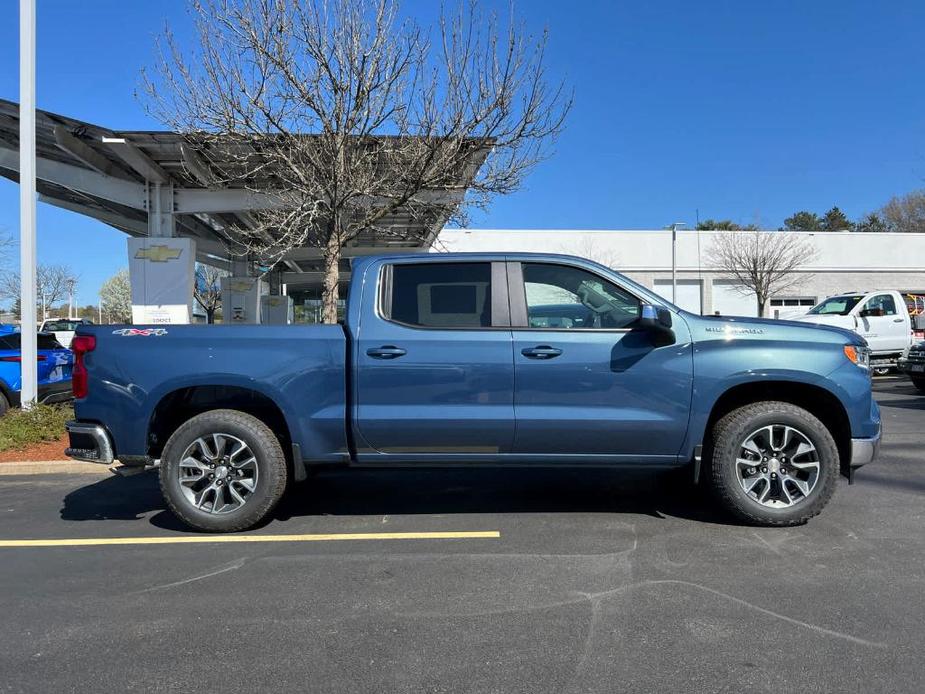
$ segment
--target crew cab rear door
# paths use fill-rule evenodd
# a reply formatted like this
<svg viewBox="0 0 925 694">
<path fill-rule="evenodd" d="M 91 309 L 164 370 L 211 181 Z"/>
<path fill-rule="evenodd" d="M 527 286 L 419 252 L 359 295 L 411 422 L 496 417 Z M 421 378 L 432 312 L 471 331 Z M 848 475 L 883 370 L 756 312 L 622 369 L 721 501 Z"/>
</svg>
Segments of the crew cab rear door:
<svg viewBox="0 0 925 694">
<path fill-rule="evenodd" d="M 692 348 L 685 322 L 676 316 L 673 339 L 637 327 L 642 301 L 628 289 L 589 270 L 564 263 L 514 262 L 508 263 L 515 372 L 515 453 L 529 455 L 536 460 L 581 455 L 587 463 L 606 458 L 611 462 L 674 462 L 687 432 L 692 392 Z"/>
<path fill-rule="evenodd" d="M 452 258 L 445 260 L 396 259 L 368 268 L 364 290 L 359 326 L 355 339 L 355 417 L 358 461 L 378 462 L 387 457 L 428 462 L 458 458 L 489 457 L 510 452 L 513 439 L 513 364 L 504 262 Z"/>
</svg>

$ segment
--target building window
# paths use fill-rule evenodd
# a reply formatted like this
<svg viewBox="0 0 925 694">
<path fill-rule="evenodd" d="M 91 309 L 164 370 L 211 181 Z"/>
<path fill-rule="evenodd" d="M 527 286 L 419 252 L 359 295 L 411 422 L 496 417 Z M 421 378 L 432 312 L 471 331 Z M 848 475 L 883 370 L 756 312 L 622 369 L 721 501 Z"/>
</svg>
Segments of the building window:
<svg viewBox="0 0 925 694">
<path fill-rule="evenodd" d="M 770 304 L 772 308 L 786 308 L 803 307 L 812 308 L 816 303 L 816 299 L 808 297 L 796 297 L 794 298 L 774 298 L 770 299 Z"/>
</svg>

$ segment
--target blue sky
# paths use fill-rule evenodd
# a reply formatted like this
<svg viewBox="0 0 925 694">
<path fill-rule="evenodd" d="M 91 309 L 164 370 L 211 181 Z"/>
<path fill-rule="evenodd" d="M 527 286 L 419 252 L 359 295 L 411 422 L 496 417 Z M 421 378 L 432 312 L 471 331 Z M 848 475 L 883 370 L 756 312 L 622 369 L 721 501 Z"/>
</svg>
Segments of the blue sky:
<svg viewBox="0 0 925 694">
<path fill-rule="evenodd" d="M 880 206 L 892 195 L 925 186 L 925 3 L 915 0 L 881 3 L 850 1 L 667 0 L 648 2 L 522 0 L 516 9 L 531 30 L 550 29 L 549 71 L 574 87 L 576 104 L 554 155 L 531 175 L 524 190 L 496 202 L 488 214 L 475 218 L 473 226 L 499 228 L 651 228 L 712 217 L 776 227 L 793 211 L 805 208 L 821 212 L 837 204 L 853 218 Z M 42 108 L 119 129 L 157 129 L 133 96 L 140 67 L 151 63 L 154 37 L 168 19 L 182 37 L 187 34 L 184 1 L 38 0 L 38 105 Z M 104 225 L 39 204 L 39 252 L 42 262 L 69 263 L 81 276 L 79 302 L 91 304 L 102 281 L 126 264 L 124 235 Z M 0 2 L 0 97 L 18 100 L 18 2 Z M 0 229 L 18 233 L 18 187 L 0 180 Z M 432 18 L 435 0 L 404 0 L 403 12 Z M 484 2 L 505 11 L 507 2 Z"/>
</svg>

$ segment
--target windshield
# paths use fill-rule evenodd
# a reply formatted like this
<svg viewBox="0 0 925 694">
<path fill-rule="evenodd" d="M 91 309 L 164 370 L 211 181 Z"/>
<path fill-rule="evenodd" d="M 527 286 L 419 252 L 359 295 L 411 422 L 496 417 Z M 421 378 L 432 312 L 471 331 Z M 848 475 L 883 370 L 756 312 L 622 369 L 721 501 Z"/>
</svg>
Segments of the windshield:
<svg viewBox="0 0 925 694">
<path fill-rule="evenodd" d="M 863 295 L 851 295 L 849 296 L 842 296 L 830 297 L 811 309 L 808 314 L 815 315 L 846 315 L 864 298 Z"/>
</svg>

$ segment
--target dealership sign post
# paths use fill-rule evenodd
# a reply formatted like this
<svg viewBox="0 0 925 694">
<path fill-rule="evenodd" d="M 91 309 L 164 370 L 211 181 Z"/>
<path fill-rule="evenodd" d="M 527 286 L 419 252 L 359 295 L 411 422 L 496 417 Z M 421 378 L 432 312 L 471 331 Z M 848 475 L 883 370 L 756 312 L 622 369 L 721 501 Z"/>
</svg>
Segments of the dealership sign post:
<svg viewBox="0 0 925 694">
<path fill-rule="evenodd" d="M 186 324 L 191 322 L 196 248 L 193 239 L 170 237 L 128 238 L 128 252 L 132 299 L 132 319 L 134 324 Z"/>
</svg>

